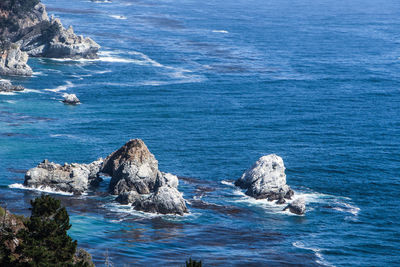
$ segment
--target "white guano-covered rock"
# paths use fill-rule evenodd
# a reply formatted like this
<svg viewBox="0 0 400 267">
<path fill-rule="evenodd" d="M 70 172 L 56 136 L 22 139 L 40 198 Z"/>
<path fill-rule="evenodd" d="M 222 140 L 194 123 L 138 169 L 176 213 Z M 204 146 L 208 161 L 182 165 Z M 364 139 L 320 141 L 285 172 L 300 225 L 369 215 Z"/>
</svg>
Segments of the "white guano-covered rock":
<svg viewBox="0 0 400 267">
<path fill-rule="evenodd" d="M 286 183 L 285 167 L 282 158 L 274 154 L 270 154 L 262 157 L 249 168 L 235 183 L 235 185 L 247 190 L 246 194 L 257 199 L 279 200 L 284 203 L 283 199 L 290 199 L 293 194 L 293 192 Z"/>
<path fill-rule="evenodd" d="M 80 104 L 80 100 L 78 98 L 75 94 L 64 94 L 63 97 L 64 98 L 62 102 L 66 104 L 74 105 L 79 104 Z"/>
</svg>

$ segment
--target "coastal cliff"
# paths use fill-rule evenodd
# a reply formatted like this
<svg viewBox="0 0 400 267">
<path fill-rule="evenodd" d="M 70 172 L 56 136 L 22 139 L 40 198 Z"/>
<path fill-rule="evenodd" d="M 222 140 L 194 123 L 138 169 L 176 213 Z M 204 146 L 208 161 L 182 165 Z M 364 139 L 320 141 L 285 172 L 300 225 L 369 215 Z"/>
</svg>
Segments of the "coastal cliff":
<svg viewBox="0 0 400 267">
<path fill-rule="evenodd" d="M 56 18 L 49 18 L 47 14 L 45 5 L 38 0 L 13 0 L 15 1 L 6 0 L 0 4 L 0 41 L 14 43 L 18 45 L 22 51 L 33 57 L 68 58 L 98 58 L 97 53 L 100 46 L 90 38 L 85 38 L 82 36 L 76 36 L 71 25 L 67 30 L 62 24 L 60 20 Z"/>
</svg>

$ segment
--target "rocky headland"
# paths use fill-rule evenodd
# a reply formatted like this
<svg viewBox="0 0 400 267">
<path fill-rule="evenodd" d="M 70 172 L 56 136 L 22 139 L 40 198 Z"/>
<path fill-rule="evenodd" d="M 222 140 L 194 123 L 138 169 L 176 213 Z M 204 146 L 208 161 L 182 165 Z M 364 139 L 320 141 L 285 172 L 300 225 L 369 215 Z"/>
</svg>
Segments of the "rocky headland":
<svg viewBox="0 0 400 267">
<path fill-rule="evenodd" d="M 142 140 L 138 139 L 132 139 L 119 149 L 111 154 L 104 160 L 100 159 L 89 164 L 82 164 L 74 163 L 61 165 L 45 160 L 36 167 L 26 171 L 24 185 L 27 187 L 40 189 L 46 187 L 53 190 L 77 194 L 85 193 L 90 187 L 98 185 L 102 180 L 100 175 L 109 175 L 111 179 L 109 186 L 109 191 L 112 195 L 116 195 L 116 199 L 119 203 L 132 205 L 135 209 L 140 211 L 167 214 L 177 214 L 182 215 L 188 212 L 185 201 L 178 189 L 179 182 L 177 176 L 159 171 L 158 166 L 158 162 Z"/>
<path fill-rule="evenodd" d="M 76 35 L 71 26 L 66 30 L 58 18 L 49 18 L 44 4 L 37 0 L 17 0 L 15 1 L 6 1 L 0 4 L 0 22 L 3 26 L 0 30 L 0 35 L 3 42 L 16 43 L 22 51 L 26 52 L 30 56 L 39 57 L 62 58 L 98 58 L 97 53 L 100 47 L 98 44 L 91 39 Z"/>
<path fill-rule="evenodd" d="M 291 200 L 294 194 L 294 192 L 286 183 L 285 167 L 282 158 L 274 154 L 270 154 L 260 158 L 247 170 L 243 174 L 240 178 L 236 180 L 235 185 L 246 190 L 245 194 L 256 199 L 266 199 L 270 201 L 276 201 L 277 204 L 284 204 L 287 200 Z M 303 214 L 305 211 L 305 202 L 304 204 L 304 209 L 300 208 L 294 208 L 286 207 L 292 212 L 298 214 Z M 294 212 L 295 210 L 300 212 Z"/>
</svg>

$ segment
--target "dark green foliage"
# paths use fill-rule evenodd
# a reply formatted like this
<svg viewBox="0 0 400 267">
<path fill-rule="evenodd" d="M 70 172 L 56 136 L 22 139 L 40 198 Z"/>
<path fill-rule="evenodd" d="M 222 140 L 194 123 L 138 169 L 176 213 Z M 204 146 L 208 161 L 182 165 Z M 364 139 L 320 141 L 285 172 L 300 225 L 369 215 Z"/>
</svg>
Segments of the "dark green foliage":
<svg viewBox="0 0 400 267">
<path fill-rule="evenodd" d="M 186 267 L 202 267 L 202 262 L 200 261 L 192 260 L 191 258 L 187 261 L 186 262 Z"/>
<path fill-rule="evenodd" d="M 47 195 L 31 201 L 32 209 L 32 213 L 30 219 L 26 224 L 26 229 L 21 230 L 17 236 L 24 241 L 17 247 L 16 252 L 21 255 L 22 261 L 28 261 L 31 266 L 40 266 L 72 265 L 75 252 L 77 246 L 77 242 L 72 240 L 67 233 L 71 226 L 69 223 L 69 217 L 65 208 L 60 206 L 60 201 Z"/>
</svg>

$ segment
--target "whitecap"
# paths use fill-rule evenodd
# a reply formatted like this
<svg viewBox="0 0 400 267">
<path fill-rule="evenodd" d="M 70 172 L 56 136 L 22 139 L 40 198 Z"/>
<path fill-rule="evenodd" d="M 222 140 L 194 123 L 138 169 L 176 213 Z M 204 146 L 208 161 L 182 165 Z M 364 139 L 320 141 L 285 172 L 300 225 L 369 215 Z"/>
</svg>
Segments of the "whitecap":
<svg viewBox="0 0 400 267">
<path fill-rule="evenodd" d="M 17 101 L 13 100 L 7 100 L 4 102 L 11 104 L 16 104 Z"/>
<path fill-rule="evenodd" d="M 13 92 L 0 92 L 0 95 L 15 95 L 15 93 Z"/>
<path fill-rule="evenodd" d="M 109 17 L 120 20 L 126 20 L 127 18 L 127 17 L 120 15 L 109 15 Z"/>
<path fill-rule="evenodd" d="M 38 71 L 39 72 L 33 72 L 32 75 L 33 77 L 42 76 L 48 76 L 42 72 Z"/>
<path fill-rule="evenodd" d="M 314 253 L 317 258 L 316 263 L 326 266 L 332 267 L 336 267 L 335 266 L 326 261 L 322 254 L 321 253 L 321 249 L 317 248 L 307 247 L 304 243 L 300 241 L 295 241 L 297 242 L 293 242 L 292 244 L 294 247 L 306 250 L 310 250 Z"/>
<path fill-rule="evenodd" d="M 47 193 L 63 195 L 66 195 L 70 196 L 74 194 L 73 193 L 56 190 L 48 186 L 30 187 L 25 186 L 22 184 L 14 183 L 16 184 L 13 184 L 9 185 L 9 188 L 26 190 L 37 191 Z"/>
<path fill-rule="evenodd" d="M 64 91 L 72 87 L 73 87 L 74 84 L 72 82 L 68 81 L 67 81 L 65 85 L 62 85 L 57 87 L 53 89 L 45 89 L 45 91 L 57 92 Z"/>
<path fill-rule="evenodd" d="M 212 30 L 213 33 L 219 33 L 228 34 L 229 32 L 225 30 Z"/>
<path fill-rule="evenodd" d="M 222 184 L 230 186 L 235 187 L 234 183 L 230 181 L 228 181 L 222 180 L 221 183 Z"/>
<path fill-rule="evenodd" d="M 20 93 L 37 93 L 41 94 L 42 92 L 39 90 L 33 89 L 29 89 L 25 88 L 22 92 L 21 90 Z"/>
</svg>

